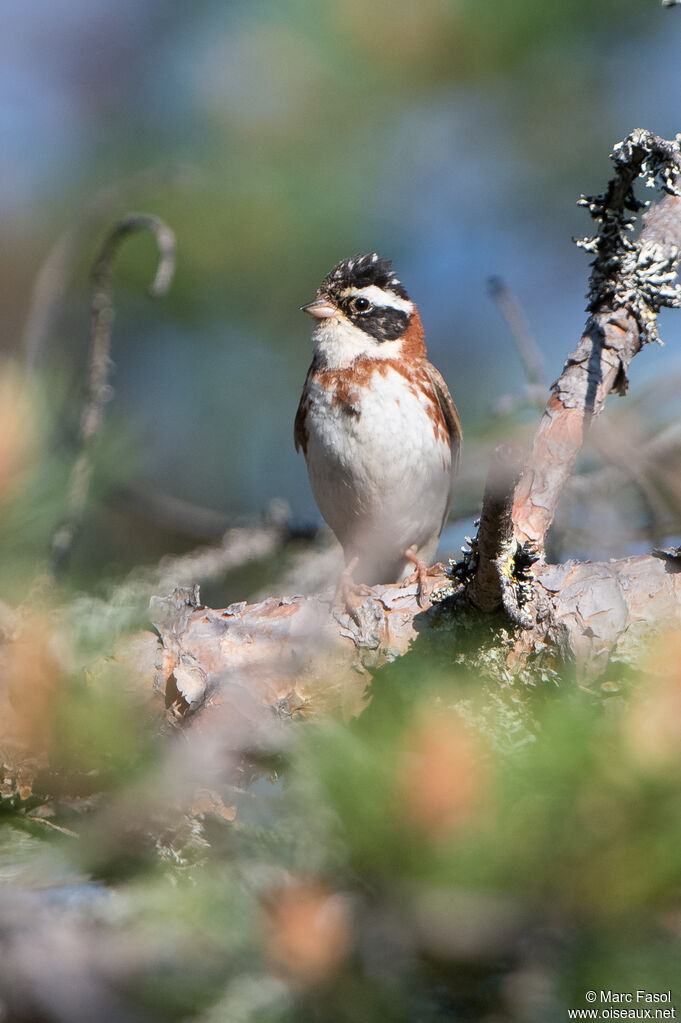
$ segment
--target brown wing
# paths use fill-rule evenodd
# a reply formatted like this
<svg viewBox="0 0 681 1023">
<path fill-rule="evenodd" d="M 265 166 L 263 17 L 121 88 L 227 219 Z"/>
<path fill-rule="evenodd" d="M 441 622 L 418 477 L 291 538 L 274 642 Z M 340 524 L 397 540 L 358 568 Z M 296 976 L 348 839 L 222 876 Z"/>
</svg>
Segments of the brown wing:
<svg viewBox="0 0 681 1023">
<path fill-rule="evenodd" d="M 308 403 L 308 385 L 312 370 L 312 366 L 310 366 L 306 378 L 303 390 L 297 411 L 294 424 L 294 442 L 296 451 L 302 449 L 304 456 L 306 453 L 308 437 L 305 421 L 307 413 Z"/>
<path fill-rule="evenodd" d="M 452 474 L 454 474 L 458 466 L 462 439 L 462 429 L 458 413 L 445 382 L 438 370 L 430 363 L 426 361 L 425 366 L 426 373 L 435 390 L 437 398 L 449 435 L 452 454 Z"/>
</svg>

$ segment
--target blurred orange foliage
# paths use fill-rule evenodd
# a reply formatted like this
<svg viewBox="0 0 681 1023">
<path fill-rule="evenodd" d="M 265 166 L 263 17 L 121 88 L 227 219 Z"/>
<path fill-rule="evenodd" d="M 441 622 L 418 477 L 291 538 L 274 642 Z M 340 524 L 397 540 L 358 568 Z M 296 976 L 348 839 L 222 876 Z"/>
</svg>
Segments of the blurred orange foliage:
<svg viewBox="0 0 681 1023">
<path fill-rule="evenodd" d="M 347 897 L 313 882 L 298 881 L 278 890 L 267 899 L 266 908 L 268 929 L 267 950 L 271 959 L 296 981 L 305 985 L 313 985 L 322 982 L 337 970 L 352 948 L 352 922 Z"/>
<path fill-rule="evenodd" d="M 481 809 L 488 789 L 488 777 L 481 744 L 466 728 L 461 718 L 453 712 L 442 714 L 432 712 L 421 719 L 407 735 L 405 744 L 406 748 L 399 761 L 399 787 L 407 817 L 415 828 L 432 838 L 436 838 L 473 819 Z"/>
</svg>

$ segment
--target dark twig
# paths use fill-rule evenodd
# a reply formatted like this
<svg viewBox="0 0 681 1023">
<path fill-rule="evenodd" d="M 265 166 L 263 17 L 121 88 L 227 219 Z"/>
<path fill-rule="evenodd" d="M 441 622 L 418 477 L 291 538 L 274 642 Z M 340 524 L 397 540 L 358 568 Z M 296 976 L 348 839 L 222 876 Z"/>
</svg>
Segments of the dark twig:
<svg viewBox="0 0 681 1023">
<path fill-rule="evenodd" d="M 114 490 L 109 496 L 108 503 L 134 518 L 153 523 L 155 527 L 192 538 L 197 541 L 214 542 L 221 540 L 227 530 L 235 524 L 233 519 L 224 513 L 175 496 L 144 483 L 137 482 Z M 311 521 L 292 521 L 291 510 L 287 502 L 280 499 L 272 499 L 263 518 L 265 522 L 271 524 L 275 522 L 284 528 L 290 541 L 314 541 L 319 531 L 318 525 Z"/>
<path fill-rule="evenodd" d="M 51 547 L 51 572 L 57 577 L 67 566 L 74 541 L 81 523 L 89 491 L 93 467 L 92 463 L 91 444 L 103 421 L 105 408 L 112 396 L 109 378 L 111 368 L 110 341 L 113 318 L 113 272 L 115 257 L 122 240 L 132 233 L 142 230 L 149 231 L 155 239 L 159 254 L 159 261 L 154 279 L 149 289 L 151 296 L 161 296 L 167 291 L 173 275 L 175 262 L 175 242 L 173 232 L 160 218 L 146 214 L 132 213 L 122 218 L 107 235 L 93 266 L 92 279 L 90 345 L 87 395 L 81 418 L 79 437 L 79 452 L 72 469 L 68 492 L 68 508 L 66 518 L 53 536 Z"/>
<path fill-rule="evenodd" d="M 546 384 L 546 372 L 542 353 L 532 332 L 529 320 L 521 303 L 501 278 L 493 275 L 488 281 L 488 294 L 499 310 L 510 331 L 524 367 L 529 384 L 545 388 Z"/>
</svg>

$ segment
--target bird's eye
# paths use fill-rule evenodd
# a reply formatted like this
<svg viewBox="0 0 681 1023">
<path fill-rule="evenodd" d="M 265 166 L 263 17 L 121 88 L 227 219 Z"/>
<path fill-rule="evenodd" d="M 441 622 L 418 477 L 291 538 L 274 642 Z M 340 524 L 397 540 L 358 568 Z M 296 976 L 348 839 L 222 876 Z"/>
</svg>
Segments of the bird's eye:
<svg viewBox="0 0 681 1023">
<path fill-rule="evenodd" d="M 363 297 L 358 297 L 352 300 L 352 305 L 353 311 L 357 313 L 365 313 L 371 308 L 371 304 L 369 300 Z"/>
</svg>

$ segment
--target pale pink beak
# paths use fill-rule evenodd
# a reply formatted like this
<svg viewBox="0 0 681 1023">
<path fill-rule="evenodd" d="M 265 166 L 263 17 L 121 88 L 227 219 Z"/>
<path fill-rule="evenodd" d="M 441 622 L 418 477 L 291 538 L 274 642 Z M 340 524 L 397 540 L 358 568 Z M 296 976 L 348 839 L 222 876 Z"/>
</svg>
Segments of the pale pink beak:
<svg viewBox="0 0 681 1023">
<path fill-rule="evenodd" d="M 305 305 L 301 306 L 301 310 L 318 319 L 323 319 L 332 317 L 338 314 L 338 310 L 327 295 L 324 295 Z"/>
</svg>

